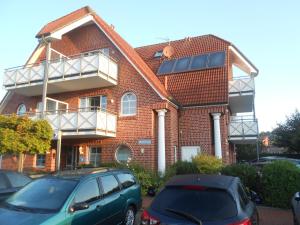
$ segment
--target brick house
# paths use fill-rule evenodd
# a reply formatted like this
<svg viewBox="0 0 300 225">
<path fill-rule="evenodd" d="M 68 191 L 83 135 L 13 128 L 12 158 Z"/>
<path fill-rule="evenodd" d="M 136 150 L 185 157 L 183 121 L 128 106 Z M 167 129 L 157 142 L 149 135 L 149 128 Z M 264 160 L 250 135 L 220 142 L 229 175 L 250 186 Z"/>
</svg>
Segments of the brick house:
<svg viewBox="0 0 300 225">
<path fill-rule="evenodd" d="M 197 153 L 208 153 L 220 158 L 226 163 L 235 163 L 235 144 L 256 142 L 258 131 L 254 110 L 254 78 L 258 73 L 256 67 L 231 43 L 213 35 L 207 35 L 134 48 L 129 45 L 116 31 L 87 6 L 47 24 L 36 36 L 39 43 L 24 66 L 5 70 L 4 79 L 4 86 L 7 92 L 1 103 L 0 110 L 2 114 L 26 114 L 33 119 L 46 118 L 54 129 L 52 148 L 44 155 L 27 155 L 25 159 L 25 167 L 54 171 L 57 160 L 61 169 L 72 169 L 81 164 L 92 164 L 96 166 L 103 162 L 120 161 L 118 162 L 136 161 L 150 168 L 163 172 L 167 166 L 179 160 L 189 160 Z M 11 155 L 2 155 L 0 159 L 0 167 L 13 169 L 17 168 L 16 157 Z M 245 74 L 243 78 L 235 76 L 233 67 L 239 68 Z M 253 115 L 248 119 L 237 115 L 244 112 L 249 112 Z"/>
</svg>

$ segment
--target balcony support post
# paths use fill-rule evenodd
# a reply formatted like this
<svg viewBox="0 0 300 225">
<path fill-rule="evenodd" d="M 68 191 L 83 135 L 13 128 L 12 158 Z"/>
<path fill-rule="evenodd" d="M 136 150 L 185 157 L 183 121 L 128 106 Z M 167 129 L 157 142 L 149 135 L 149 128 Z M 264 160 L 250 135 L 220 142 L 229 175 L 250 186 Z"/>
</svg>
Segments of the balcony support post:
<svg viewBox="0 0 300 225">
<path fill-rule="evenodd" d="M 51 56 L 51 42 L 50 42 L 46 40 L 42 40 L 45 42 L 46 48 L 46 58 L 44 68 L 44 76 L 43 85 L 42 102 L 42 115 L 44 119 L 46 109 L 47 109 L 46 105 L 47 101 L 47 91 L 48 79 L 49 67 Z"/>
<path fill-rule="evenodd" d="M 60 170 L 61 158 L 61 145 L 62 133 L 59 129 L 57 136 L 57 142 L 56 157 L 56 171 L 59 171 Z"/>
<path fill-rule="evenodd" d="M 162 110 L 157 110 L 158 116 L 158 172 L 162 175 L 165 173 L 166 163 L 165 143 L 165 113 L 168 111 L 164 109 L 160 109 Z"/>
<path fill-rule="evenodd" d="M 211 115 L 213 116 L 214 124 L 214 140 L 215 154 L 216 158 L 222 159 L 222 155 L 221 138 L 220 123 L 220 119 L 221 113 L 212 113 Z"/>
</svg>

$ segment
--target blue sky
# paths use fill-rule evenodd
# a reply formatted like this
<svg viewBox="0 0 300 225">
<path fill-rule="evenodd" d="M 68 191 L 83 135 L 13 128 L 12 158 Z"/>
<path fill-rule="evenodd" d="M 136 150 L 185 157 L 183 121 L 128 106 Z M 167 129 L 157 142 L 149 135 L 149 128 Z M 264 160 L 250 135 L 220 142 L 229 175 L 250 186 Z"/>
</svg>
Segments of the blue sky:
<svg viewBox="0 0 300 225">
<path fill-rule="evenodd" d="M 231 0 L 204 1 L 198 0 L 177 0 L 125 1 L 109 0 L 71 1 L 53 0 L 44 2 L 29 0 L 23 1 L 0 1 L 0 79 L 2 84 L 3 69 L 24 64 L 36 45 L 35 34 L 48 22 L 86 5 L 90 6 L 104 19 L 110 24 L 114 25 L 116 30 L 134 47 L 155 43 L 164 41 L 160 38 L 180 39 L 189 36 L 195 36 L 207 34 L 215 34 L 235 44 L 259 69 L 260 73 L 256 80 L 256 110 L 259 121 L 260 131 L 270 130 L 275 127 L 277 122 L 281 122 L 296 109 L 300 109 L 300 31 L 299 27 L 300 17 L 300 1 L 295 0 L 275 1 L 268 0 L 264 1 L 258 0 L 245 1 Z M 0 99 L 4 95 L 5 91 L 1 87 L 0 92 Z"/>
</svg>

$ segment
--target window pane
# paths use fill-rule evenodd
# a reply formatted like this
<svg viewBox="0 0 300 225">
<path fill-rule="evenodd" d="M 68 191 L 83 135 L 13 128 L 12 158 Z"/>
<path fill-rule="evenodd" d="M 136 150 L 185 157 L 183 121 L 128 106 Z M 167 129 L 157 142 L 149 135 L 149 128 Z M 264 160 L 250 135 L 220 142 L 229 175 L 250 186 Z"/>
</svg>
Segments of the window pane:
<svg viewBox="0 0 300 225">
<path fill-rule="evenodd" d="M 0 190 L 3 189 L 9 188 L 8 187 L 8 185 L 5 178 L 3 174 L 0 174 Z"/>
<path fill-rule="evenodd" d="M 99 147 L 90 147 L 89 150 L 90 148 L 89 160 L 90 164 L 91 164 L 96 167 L 99 166 L 100 166 L 101 158 L 101 148 Z"/>
<path fill-rule="evenodd" d="M 209 56 L 209 62 L 208 66 L 211 67 L 220 67 L 224 66 L 225 58 L 225 52 L 218 52 L 214 53 L 211 53 Z"/>
<path fill-rule="evenodd" d="M 174 72 L 187 71 L 188 69 L 189 64 L 190 60 L 190 57 L 186 57 L 188 58 L 182 58 L 177 60 L 174 70 Z"/>
<path fill-rule="evenodd" d="M 17 115 L 24 115 L 26 112 L 26 106 L 24 104 L 20 104 L 17 109 Z"/>
<path fill-rule="evenodd" d="M 177 60 L 170 60 L 168 61 L 164 61 L 161 65 L 158 71 L 158 74 L 164 74 L 171 73 L 172 71 L 172 69 L 176 61 Z"/>
<path fill-rule="evenodd" d="M 191 70 L 200 69 L 205 69 L 207 66 L 208 56 L 207 54 L 205 55 L 194 56 L 192 60 L 191 66 Z"/>
<path fill-rule="evenodd" d="M 237 213 L 237 209 L 236 204 L 232 197 L 225 191 L 217 189 L 210 189 L 200 190 L 186 189 L 183 187 L 168 187 L 163 190 L 157 197 L 153 202 L 152 206 L 155 211 L 162 212 L 167 215 L 174 217 L 175 215 L 165 210 L 165 209 L 169 208 L 180 211 L 187 212 L 192 215 L 204 221 L 221 220 L 235 216 Z"/>
<path fill-rule="evenodd" d="M 87 202 L 87 203 L 97 199 L 100 196 L 98 183 L 97 183 L 96 179 L 95 179 L 88 181 L 80 185 L 79 189 L 77 191 L 75 198 L 75 203 Z"/>
<path fill-rule="evenodd" d="M 126 146 L 123 146 L 119 147 L 116 153 L 116 157 L 119 162 L 121 162 L 125 163 L 129 161 L 130 161 L 131 157 L 131 150 Z"/>
<path fill-rule="evenodd" d="M 44 167 L 45 166 L 45 162 L 46 156 L 41 154 L 38 154 L 36 157 L 36 166 L 39 167 Z"/>
<path fill-rule="evenodd" d="M 125 115 L 135 115 L 136 113 L 136 95 L 132 93 L 129 93 L 125 94 L 122 98 L 122 114 Z"/>
<path fill-rule="evenodd" d="M 126 188 L 131 186 L 135 184 L 136 183 L 135 179 L 132 174 L 118 174 L 117 176 L 119 180 L 123 187 L 124 188 Z"/>
<path fill-rule="evenodd" d="M 116 179 L 113 175 L 111 175 L 107 176 L 101 177 L 101 179 L 103 190 L 103 195 L 105 196 L 113 193 L 119 191 L 119 185 Z"/>
<path fill-rule="evenodd" d="M 107 96 L 101 96 L 101 109 L 106 110 L 107 106 Z"/>
<path fill-rule="evenodd" d="M 22 187 L 29 183 L 31 180 L 31 179 L 25 176 L 24 176 L 21 174 L 16 173 L 12 172 L 8 172 L 7 174 L 6 172 L 7 178 L 8 178 L 10 182 L 13 187 Z"/>
<path fill-rule="evenodd" d="M 43 178 L 34 181 L 29 184 L 23 188 L 6 201 L 11 204 L 36 209 L 55 210 L 59 210 L 62 206 L 73 190 L 77 183 L 76 181 L 71 180 L 47 178 Z"/>
</svg>

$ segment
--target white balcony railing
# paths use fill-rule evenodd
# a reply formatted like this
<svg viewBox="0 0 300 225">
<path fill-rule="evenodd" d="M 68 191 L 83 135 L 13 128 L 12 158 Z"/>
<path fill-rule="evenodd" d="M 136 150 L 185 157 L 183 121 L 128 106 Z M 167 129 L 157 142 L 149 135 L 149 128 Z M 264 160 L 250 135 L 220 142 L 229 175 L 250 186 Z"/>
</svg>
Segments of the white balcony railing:
<svg viewBox="0 0 300 225">
<path fill-rule="evenodd" d="M 235 93 L 250 92 L 254 92 L 255 89 L 254 80 L 253 78 L 238 78 L 240 79 L 236 79 L 229 81 L 229 93 Z"/>
<path fill-rule="evenodd" d="M 82 136 L 93 135 L 99 136 L 114 137 L 116 136 L 117 116 L 112 113 L 98 109 L 99 108 L 89 109 L 83 108 L 85 109 L 81 109 L 62 111 L 49 111 L 45 113 L 45 118 L 49 123 L 52 127 L 56 134 L 59 130 L 62 131 L 63 136 L 74 136 L 78 135 Z M 41 113 L 29 114 L 29 117 L 33 119 L 38 119 L 42 118 Z"/>
<path fill-rule="evenodd" d="M 95 51 L 84 54 L 79 55 L 69 58 L 64 58 L 57 60 L 51 61 L 49 64 L 49 72 L 48 77 L 49 81 L 55 82 L 59 82 L 63 81 L 68 78 L 76 79 L 77 78 L 81 78 L 87 75 L 94 74 L 100 75 L 104 76 L 107 80 L 116 82 L 118 78 L 118 66 L 116 62 L 112 59 L 105 55 L 99 51 Z M 5 70 L 4 77 L 4 84 L 5 88 L 10 89 L 14 87 L 23 86 L 21 87 L 33 85 L 39 83 L 41 84 L 44 78 L 44 63 L 39 64 L 27 65 L 13 68 Z"/>
<path fill-rule="evenodd" d="M 229 131 L 229 136 L 232 137 L 239 137 L 243 138 L 252 137 L 257 137 L 258 135 L 258 124 L 257 119 L 253 118 L 253 116 L 246 117 L 244 116 L 231 116 L 230 120 Z"/>
</svg>

